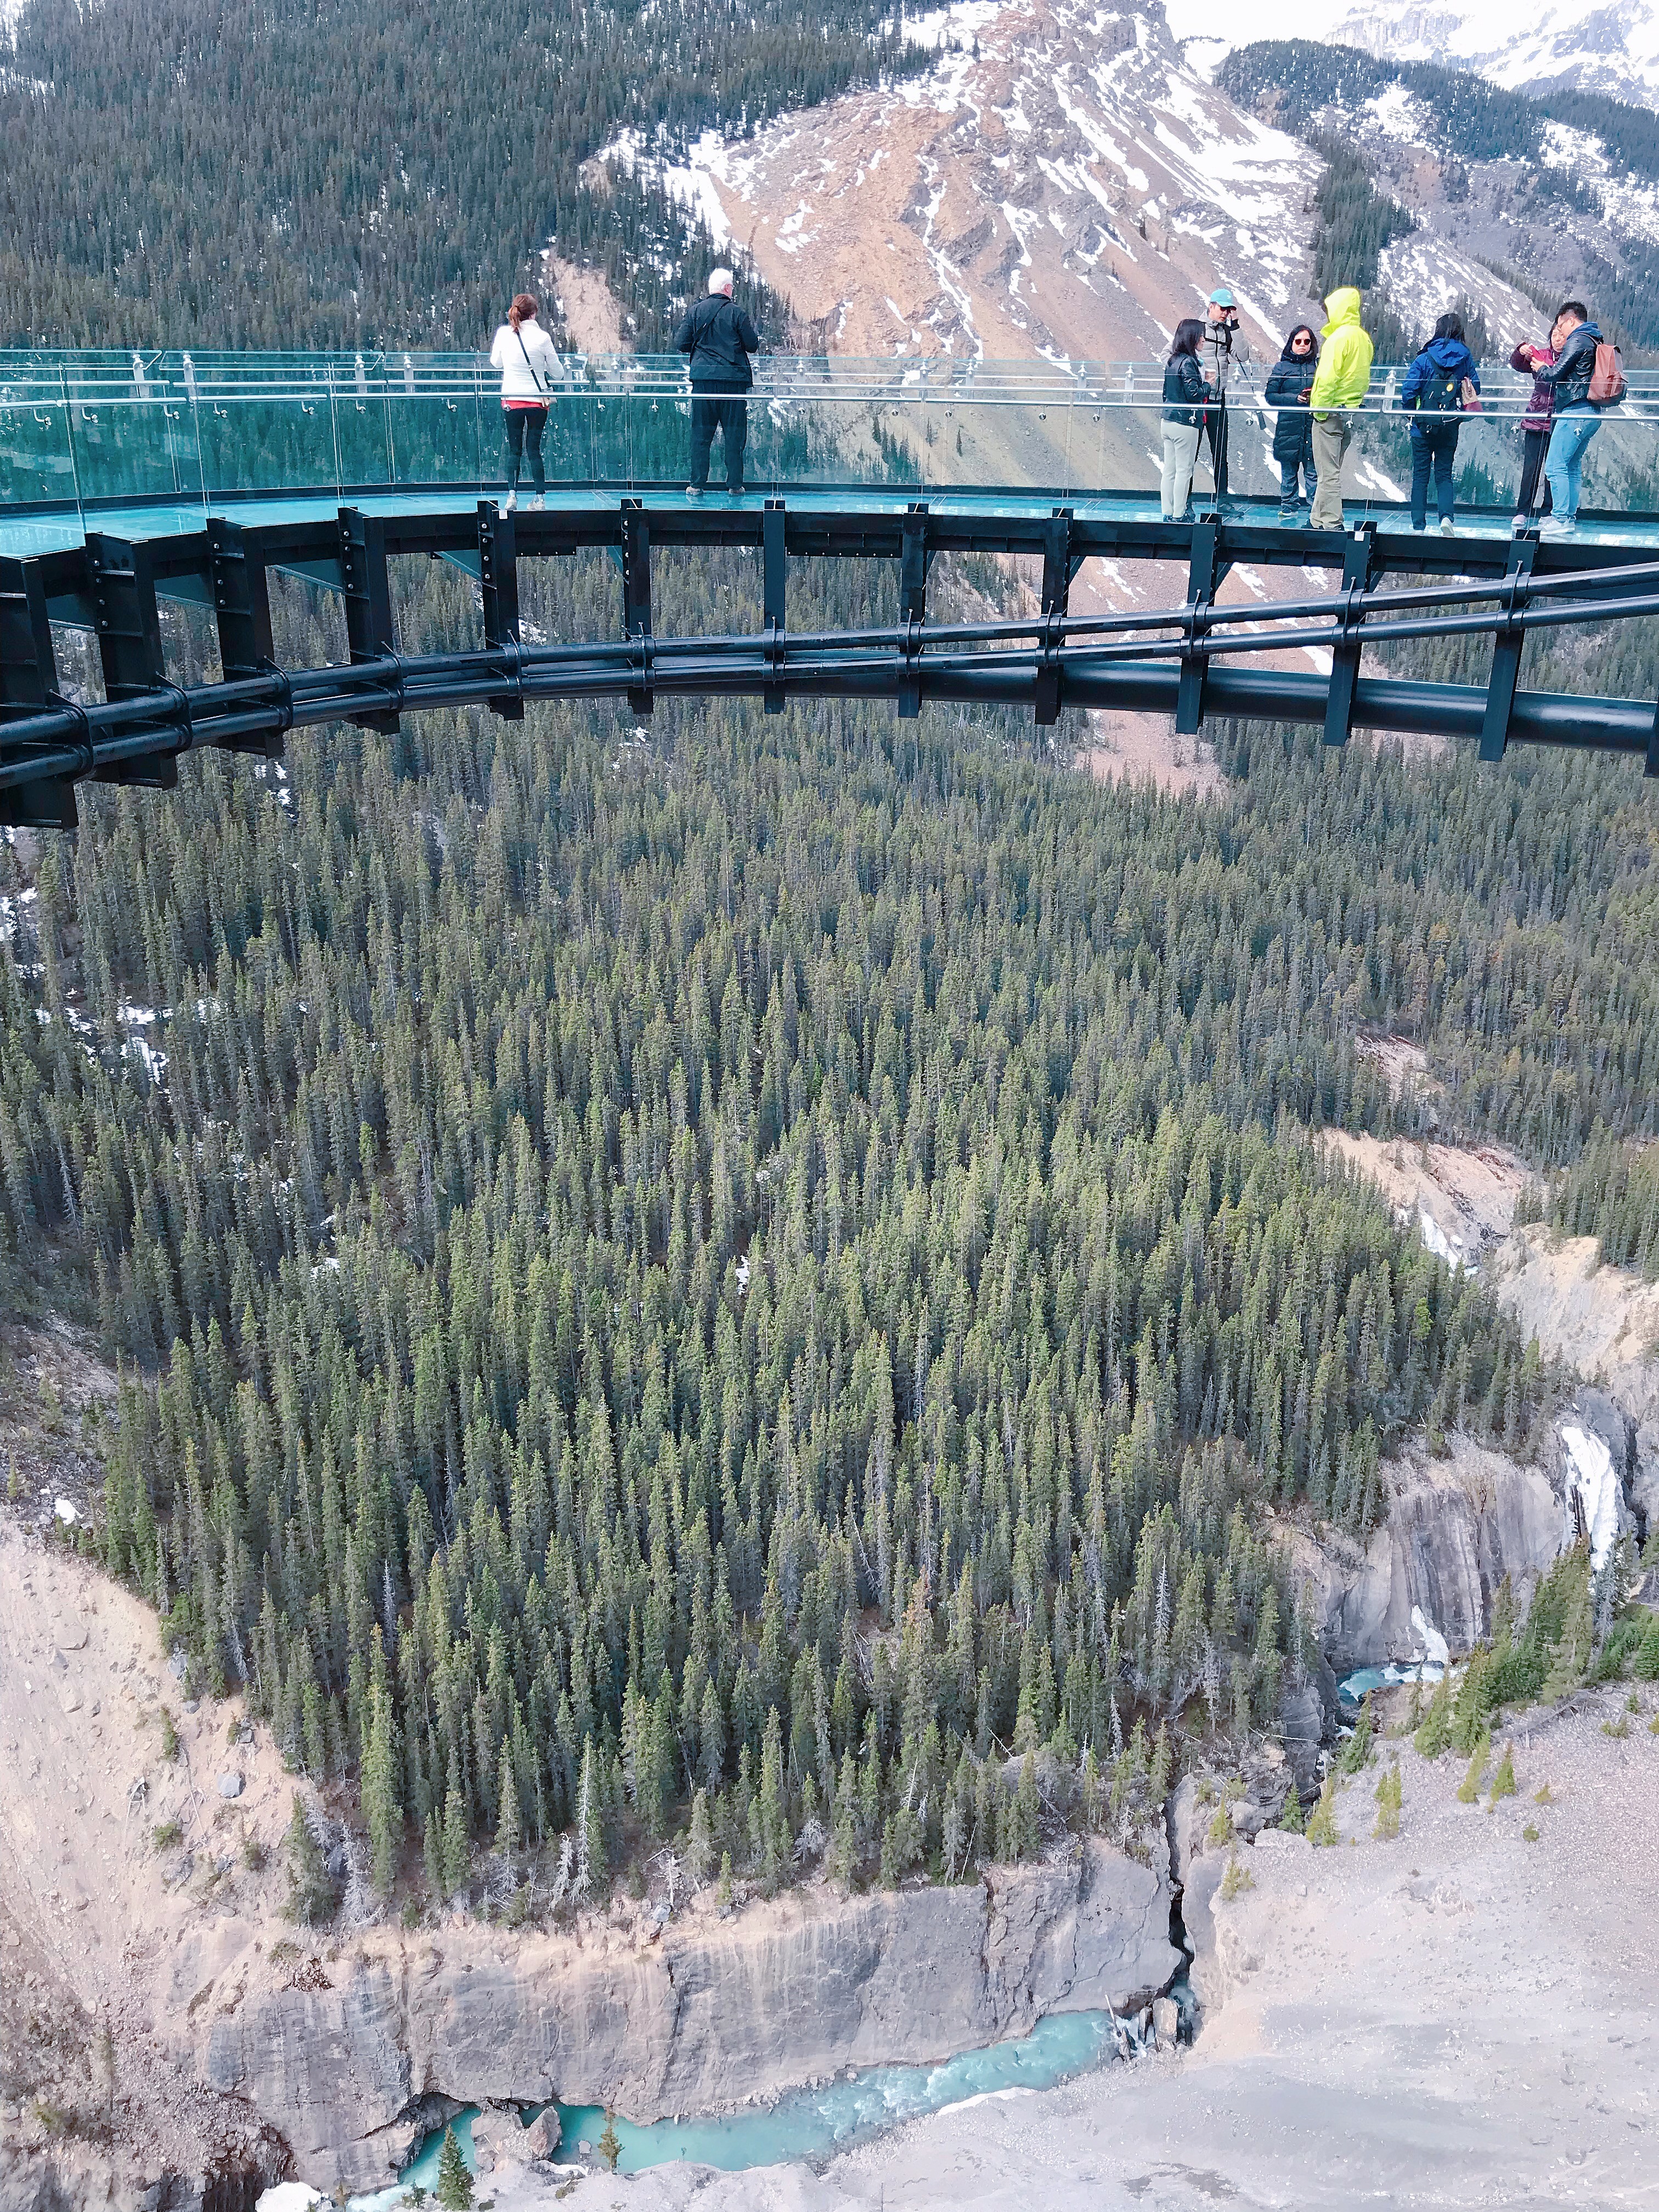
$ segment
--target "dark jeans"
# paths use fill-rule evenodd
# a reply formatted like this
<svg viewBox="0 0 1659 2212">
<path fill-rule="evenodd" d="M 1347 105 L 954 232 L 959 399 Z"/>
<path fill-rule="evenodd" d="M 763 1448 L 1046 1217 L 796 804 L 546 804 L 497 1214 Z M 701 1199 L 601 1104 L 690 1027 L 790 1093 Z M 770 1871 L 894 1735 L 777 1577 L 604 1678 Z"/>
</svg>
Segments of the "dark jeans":
<svg viewBox="0 0 1659 2212">
<path fill-rule="evenodd" d="M 1206 427 L 1212 467 L 1212 477 L 1215 496 L 1218 502 L 1228 496 L 1228 428 L 1226 404 L 1224 397 L 1206 410 Z"/>
<path fill-rule="evenodd" d="M 1299 488 L 1299 479 L 1305 479 L 1307 503 L 1310 503 L 1316 490 L 1317 481 L 1316 471 L 1311 453 L 1296 461 L 1280 465 L 1282 487 L 1281 507 L 1289 508 L 1304 503 Z"/>
<path fill-rule="evenodd" d="M 1437 423 L 1427 430 L 1414 424 L 1411 431 L 1413 471 L 1410 501 L 1413 526 L 1419 531 L 1425 526 L 1428 484 L 1431 468 L 1434 477 L 1437 512 L 1442 521 L 1451 519 L 1454 510 L 1454 466 L 1460 423 Z"/>
<path fill-rule="evenodd" d="M 690 483 L 702 488 L 708 482 L 712 441 L 718 429 L 723 440 L 728 489 L 741 490 L 748 425 L 747 402 L 745 397 L 694 392 L 691 403 Z"/>
<path fill-rule="evenodd" d="M 515 489 L 519 483 L 526 441 L 528 436 L 532 478 L 537 495 L 544 495 L 545 481 L 542 442 L 549 412 L 547 406 L 527 408 L 512 408 L 503 410 L 511 467 L 510 482 Z"/>
<path fill-rule="evenodd" d="M 1548 448 L 1552 429 L 1547 427 L 1539 429 L 1527 428 L 1524 432 L 1522 464 L 1516 504 L 1516 514 L 1531 516 L 1538 497 L 1544 460 Z M 1553 500 L 1547 477 L 1542 480 L 1541 514 L 1547 517 L 1553 511 Z"/>
</svg>

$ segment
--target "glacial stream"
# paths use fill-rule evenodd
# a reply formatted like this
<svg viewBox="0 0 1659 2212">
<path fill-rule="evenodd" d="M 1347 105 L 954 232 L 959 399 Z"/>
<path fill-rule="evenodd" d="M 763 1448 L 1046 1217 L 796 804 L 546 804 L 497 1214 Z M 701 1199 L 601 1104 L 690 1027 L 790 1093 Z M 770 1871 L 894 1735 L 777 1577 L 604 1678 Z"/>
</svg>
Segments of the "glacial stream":
<svg viewBox="0 0 1659 2212">
<path fill-rule="evenodd" d="M 907 2120 L 984 2097 L 1042 2090 L 1084 2071 L 1115 2054 L 1119 2030 L 1133 2037 L 1133 2030 L 1102 2010 L 1048 2015 L 1026 2037 L 963 2053 L 933 2066 L 882 2066 L 842 2077 L 823 2088 L 787 2092 L 771 2107 L 705 2118 L 674 2118 L 639 2125 L 617 2116 L 615 2129 L 622 2146 L 617 2169 L 625 2173 L 679 2160 L 730 2172 L 791 2160 L 817 2161 Z M 605 2118 L 600 2107 L 560 2105 L 562 2140 L 556 2163 L 594 2165 Z M 413 2185 L 434 2186 L 443 2132 L 431 2134 L 402 2177 L 398 2189 L 359 2204 L 388 2204 Z M 471 2112 L 453 2123 L 464 2154 L 471 2164 Z"/>
</svg>

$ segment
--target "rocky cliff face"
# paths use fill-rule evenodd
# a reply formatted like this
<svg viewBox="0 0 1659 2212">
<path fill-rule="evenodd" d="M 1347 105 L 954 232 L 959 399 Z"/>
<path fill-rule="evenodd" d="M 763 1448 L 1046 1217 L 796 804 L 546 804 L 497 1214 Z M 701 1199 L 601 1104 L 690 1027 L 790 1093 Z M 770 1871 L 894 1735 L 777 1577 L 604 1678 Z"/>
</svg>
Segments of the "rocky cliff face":
<svg viewBox="0 0 1659 2212">
<path fill-rule="evenodd" d="M 1168 1938 L 1170 1891 L 1166 1877 L 1094 1842 L 1061 1865 L 1000 1873 L 974 1887 L 925 1888 L 842 1902 L 823 1887 L 723 1922 L 709 1913 L 634 1952 L 605 1940 L 493 1939 L 483 1929 L 406 1943 L 377 1931 L 352 1959 L 307 1966 L 291 1978 L 300 1985 L 248 1996 L 228 2015 L 184 2026 L 190 2061 L 206 2084 L 246 2100 L 287 2138 L 297 2171 L 318 2186 L 367 2188 L 389 2179 L 408 2140 L 398 2120 L 415 2098 L 609 2103 L 641 2121 L 763 2097 L 842 2067 L 933 2059 L 1026 2032 L 1044 2012 L 1139 2004 L 1164 1986 L 1181 1962 Z M 214 1961 L 181 1955 L 177 1984 L 199 1983 Z"/>
</svg>

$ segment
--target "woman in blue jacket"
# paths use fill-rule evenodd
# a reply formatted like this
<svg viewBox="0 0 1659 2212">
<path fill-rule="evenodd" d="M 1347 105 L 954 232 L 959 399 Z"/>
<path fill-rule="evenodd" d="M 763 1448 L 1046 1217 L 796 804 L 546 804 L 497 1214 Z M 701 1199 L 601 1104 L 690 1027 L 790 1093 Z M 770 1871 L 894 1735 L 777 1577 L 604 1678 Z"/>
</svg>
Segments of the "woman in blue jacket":
<svg viewBox="0 0 1659 2212">
<path fill-rule="evenodd" d="M 1455 457 L 1468 385 L 1477 396 L 1480 389 L 1479 370 L 1467 343 L 1461 318 L 1449 313 L 1437 321 L 1434 335 L 1410 365 L 1401 395 L 1401 406 L 1414 416 L 1411 428 L 1413 469 L 1410 509 L 1414 530 L 1425 528 L 1428 482 L 1432 470 L 1441 533 L 1453 535 Z"/>
</svg>

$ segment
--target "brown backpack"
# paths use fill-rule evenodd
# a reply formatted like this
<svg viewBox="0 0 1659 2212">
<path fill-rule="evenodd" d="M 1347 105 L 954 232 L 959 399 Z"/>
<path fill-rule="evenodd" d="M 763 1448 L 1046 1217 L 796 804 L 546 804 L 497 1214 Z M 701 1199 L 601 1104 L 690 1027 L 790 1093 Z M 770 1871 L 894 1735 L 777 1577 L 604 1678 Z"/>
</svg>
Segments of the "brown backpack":
<svg viewBox="0 0 1659 2212">
<path fill-rule="evenodd" d="M 1588 392 L 1589 402 L 1596 408 L 1614 405 L 1623 399 L 1626 387 L 1619 348 L 1603 340 L 1595 346 L 1594 367 Z"/>
</svg>

